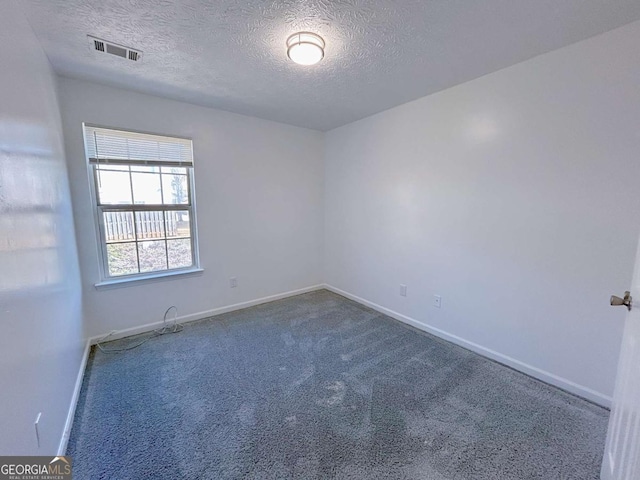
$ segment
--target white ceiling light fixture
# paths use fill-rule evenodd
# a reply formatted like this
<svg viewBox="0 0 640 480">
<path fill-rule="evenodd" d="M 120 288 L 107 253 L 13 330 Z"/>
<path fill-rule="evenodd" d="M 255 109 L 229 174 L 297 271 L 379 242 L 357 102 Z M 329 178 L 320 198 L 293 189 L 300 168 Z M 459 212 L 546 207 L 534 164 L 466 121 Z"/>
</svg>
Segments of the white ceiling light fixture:
<svg viewBox="0 0 640 480">
<path fill-rule="evenodd" d="M 325 42 L 319 35 L 309 32 L 299 32 L 290 36 L 287 40 L 287 55 L 292 61 L 298 64 L 307 66 L 316 64 L 323 59 L 324 55 Z"/>
</svg>

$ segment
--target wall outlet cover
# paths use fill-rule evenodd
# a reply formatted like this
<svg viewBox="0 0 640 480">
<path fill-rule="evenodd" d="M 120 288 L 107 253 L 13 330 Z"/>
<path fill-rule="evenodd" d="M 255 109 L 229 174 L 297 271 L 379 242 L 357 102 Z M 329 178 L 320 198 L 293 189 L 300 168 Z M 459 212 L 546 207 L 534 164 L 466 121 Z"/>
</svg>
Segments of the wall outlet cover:
<svg viewBox="0 0 640 480">
<path fill-rule="evenodd" d="M 433 298 L 433 306 L 436 308 L 441 308 L 441 301 L 442 303 L 441 296 L 439 295 L 434 295 Z"/>
</svg>

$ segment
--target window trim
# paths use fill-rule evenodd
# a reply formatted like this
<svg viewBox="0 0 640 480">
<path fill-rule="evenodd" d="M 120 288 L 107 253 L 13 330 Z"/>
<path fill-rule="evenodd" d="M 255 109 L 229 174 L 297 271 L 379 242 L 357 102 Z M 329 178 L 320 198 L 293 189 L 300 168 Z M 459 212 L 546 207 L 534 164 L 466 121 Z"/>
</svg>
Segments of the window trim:
<svg viewBox="0 0 640 480">
<path fill-rule="evenodd" d="M 99 165 L 91 164 L 87 155 L 86 127 L 102 128 L 130 133 L 137 133 L 189 140 L 191 144 L 191 156 L 193 160 L 193 149 L 192 140 L 186 137 L 99 125 L 83 122 L 82 127 L 86 165 L 87 165 L 96 239 L 98 267 L 100 280 L 94 284 L 95 289 L 112 288 L 174 278 L 180 276 L 198 274 L 204 271 L 200 265 L 198 239 L 196 198 L 195 187 L 195 162 L 190 167 L 181 167 L 186 169 L 189 192 L 188 204 L 170 204 L 164 205 L 138 204 L 116 205 L 100 204 L 98 199 L 97 170 Z M 135 211 L 157 211 L 159 210 L 165 211 L 178 210 L 185 210 L 189 212 L 192 265 L 185 267 L 114 276 L 108 275 L 108 261 L 106 235 L 103 212 L 108 211 L 123 211 L 132 212 L 134 228 L 136 228 Z M 138 244 L 137 232 L 132 242 Z"/>
<path fill-rule="evenodd" d="M 134 278 L 128 278 L 124 276 L 115 277 L 111 277 L 111 279 L 98 282 L 94 284 L 96 290 L 110 289 L 136 285 L 151 283 L 167 280 L 175 279 L 183 277 L 195 276 L 203 273 L 205 269 L 198 267 L 192 267 L 192 268 L 181 270 L 166 270 L 153 272 L 149 272 L 144 274 L 139 274 Z"/>
</svg>

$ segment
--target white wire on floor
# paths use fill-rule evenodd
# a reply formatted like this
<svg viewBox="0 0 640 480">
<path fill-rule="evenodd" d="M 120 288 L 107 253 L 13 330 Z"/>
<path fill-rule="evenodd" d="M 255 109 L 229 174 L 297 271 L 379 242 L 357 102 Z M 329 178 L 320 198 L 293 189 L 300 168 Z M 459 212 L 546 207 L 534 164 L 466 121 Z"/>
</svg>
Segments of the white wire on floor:
<svg viewBox="0 0 640 480">
<path fill-rule="evenodd" d="M 177 333 L 183 330 L 184 326 L 177 322 L 177 313 L 178 315 L 177 307 L 171 305 L 165 312 L 163 319 L 163 325 L 161 328 L 154 330 L 146 337 L 138 343 L 123 348 L 113 349 L 107 349 L 100 344 L 117 332 L 115 331 L 111 332 L 107 335 L 99 339 L 99 340 L 96 344 L 99 349 L 104 353 L 118 353 L 127 351 L 141 346 L 151 339 L 161 335 Z M 171 326 L 167 321 L 167 314 L 173 309 L 174 311 L 174 317 Z"/>
</svg>

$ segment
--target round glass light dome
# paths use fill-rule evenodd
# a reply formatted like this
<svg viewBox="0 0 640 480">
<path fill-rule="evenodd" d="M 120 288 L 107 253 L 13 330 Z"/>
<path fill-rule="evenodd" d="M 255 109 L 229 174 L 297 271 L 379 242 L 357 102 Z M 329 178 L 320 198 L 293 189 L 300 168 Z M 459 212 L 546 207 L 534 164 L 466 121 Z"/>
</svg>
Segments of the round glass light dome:
<svg viewBox="0 0 640 480">
<path fill-rule="evenodd" d="M 312 65 L 318 63 L 324 56 L 324 52 L 325 42 L 320 36 L 309 32 L 299 32 L 290 36 L 287 40 L 287 54 L 290 59 L 296 63 L 302 65 Z"/>
</svg>

